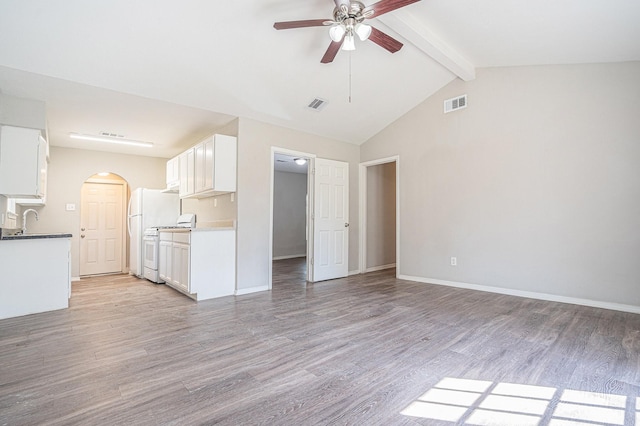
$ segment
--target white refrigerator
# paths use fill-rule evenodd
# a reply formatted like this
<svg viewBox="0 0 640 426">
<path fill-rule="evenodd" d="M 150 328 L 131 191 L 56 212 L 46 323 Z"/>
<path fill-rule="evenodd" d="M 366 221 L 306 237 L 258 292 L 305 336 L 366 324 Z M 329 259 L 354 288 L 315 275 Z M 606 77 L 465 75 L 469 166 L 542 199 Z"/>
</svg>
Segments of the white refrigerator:
<svg viewBox="0 0 640 426">
<path fill-rule="evenodd" d="M 130 259 L 129 263 L 130 273 L 141 278 L 144 278 L 144 258 L 143 251 L 144 247 L 143 240 L 145 229 L 152 227 L 175 225 L 180 213 L 180 200 L 177 193 L 167 193 L 162 190 L 139 188 L 132 191 L 128 207 L 128 230 L 130 238 Z"/>
</svg>

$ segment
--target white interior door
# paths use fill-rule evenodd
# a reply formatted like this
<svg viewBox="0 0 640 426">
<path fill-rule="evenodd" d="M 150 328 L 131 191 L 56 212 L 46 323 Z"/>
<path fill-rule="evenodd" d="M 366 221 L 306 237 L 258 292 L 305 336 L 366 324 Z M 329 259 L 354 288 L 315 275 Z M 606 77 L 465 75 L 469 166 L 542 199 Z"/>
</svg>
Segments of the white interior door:
<svg viewBox="0 0 640 426">
<path fill-rule="evenodd" d="M 124 187 L 120 184 L 90 183 L 84 183 L 82 188 L 81 203 L 80 275 L 91 275 L 122 272 L 122 267 L 123 208 L 122 204 Z"/>
<path fill-rule="evenodd" d="M 313 276 L 313 281 L 319 281 L 344 277 L 348 275 L 349 221 L 349 174 L 348 163 L 316 158 L 315 163 L 314 189 L 313 240 L 314 250 L 312 262 Z"/>
</svg>

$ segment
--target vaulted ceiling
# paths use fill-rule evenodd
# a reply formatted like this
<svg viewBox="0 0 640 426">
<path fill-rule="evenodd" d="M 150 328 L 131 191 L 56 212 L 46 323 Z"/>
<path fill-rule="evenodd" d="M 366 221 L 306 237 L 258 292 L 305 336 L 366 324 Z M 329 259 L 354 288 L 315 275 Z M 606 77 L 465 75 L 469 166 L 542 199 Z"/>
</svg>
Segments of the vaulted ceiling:
<svg viewBox="0 0 640 426">
<path fill-rule="evenodd" d="M 239 115 L 355 144 L 362 143 L 454 79 L 472 80 L 478 67 L 633 61 L 640 60 L 640 2 L 633 0 L 422 0 L 369 22 L 405 44 L 398 53 L 391 54 L 370 41 L 356 42 L 355 52 L 340 51 L 332 64 L 319 63 L 330 42 L 327 28 L 319 27 L 276 31 L 272 24 L 277 21 L 332 18 L 333 0 L 252 0 L 224 2 L 197 0 L 172 1 L 152 0 L 93 2 L 83 0 L 0 0 L 0 93 L 47 101 L 51 145 L 78 147 L 169 157 Z M 70 141 L 68 132 L 94 133 L 108 131 L 156 144 L 153 149 L 107 147 Z M 310 110 L 307 106 L 315 97 L 328 101 L 321 111 Z"/>
</svg>

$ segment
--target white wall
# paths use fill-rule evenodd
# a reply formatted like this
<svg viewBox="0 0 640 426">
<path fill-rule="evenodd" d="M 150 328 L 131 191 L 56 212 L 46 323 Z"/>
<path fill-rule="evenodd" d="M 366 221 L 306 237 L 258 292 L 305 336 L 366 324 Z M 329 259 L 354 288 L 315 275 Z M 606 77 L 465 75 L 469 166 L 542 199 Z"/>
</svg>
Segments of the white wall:
<svg viewBox="0 0 640 426">
<path fill-rule="evenodd" d="M 619 304 L 640 306 L 639 276 L 640 230 L 640 62 L 628 63 L 479 69 L 476 80 L 468 82 L 454 81 L 364 144 L 361 151 L 362 162 L 394 155 L 400 155 L 401 230 L 400 249 L 402 260 L 400 274 L 421 279 L 465 283 Z M 443 115 L 443 100 L 467 93 L 469 108 Z M 450 266 L 450 256 L 457 256 L 458 267 Z"/>
<path fill-rule="evenodd" d="M 366 257 L 366 268 L 377 268 L 396 264 L 396 162 L 367 167 L 367 192 L 366 197 L 367 201 L 366 240 L 367 244 Z"/>
<path fill-rule="evenodd" d="M 238 265 L 237 286 L 239 290 L 254 289 L 267 289 L 269 280 L 268 273 L 271 260 L 269 256 L 269 218 L 270 198 L 271 146 L 314 154 L 319 157 L 348 162 L 350 166 L 350 219 L 349 236 L 350 240 L 349 255 L 349 271 L 358 270 L 358 180 L 359 146 L 333 140 L 241 117 L 238 136 L 238 207 L 237 249 Z"/>
<path fill-rule="evenodd" d="M 300 256 L 306 256 L 306 206 L 307 184 L 307 174 L 275 171 L 274 176 L 273 230 L 273 258 Z"/>
<path fill-rule="evenodd" d="M 79 277 L 79 238 L 81 186 L 91 176 L 99 172 L 111 172 L 119 175 L 127 181 L 132 190 L 139 187 L 152 188 L 165 188 L 166 159 L 160 158 L 125 155 L 103 152 L 55 147 L 51 147 L 49 168 L 46 206 L 36 208 L 39 212 L 39 221 L 35 221 L 30 215 L 28 224 L 30 233 L 72 233 L 73 237 L 71 242 L 72 272 L 73 277 Z M 66 211 L 65 206 L 69 203 L 76 205 L 76 211 Z"/>
</svg>

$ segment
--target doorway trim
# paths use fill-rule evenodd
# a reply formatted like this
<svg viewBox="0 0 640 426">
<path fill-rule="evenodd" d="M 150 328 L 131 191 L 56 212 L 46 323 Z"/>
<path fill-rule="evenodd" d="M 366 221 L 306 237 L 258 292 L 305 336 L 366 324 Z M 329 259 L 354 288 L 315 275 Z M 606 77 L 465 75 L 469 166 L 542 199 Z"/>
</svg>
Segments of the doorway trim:
<svg viewBox="0 0 640 426">
<path fill-rule="evenodd" d="M 270 196 L 269 219 L 268 268 L 268 290 L 272 290 L 273 272 L 273 233 L 274 199 L 275 156 L 275 154 L 281 154 L 307 158 L 309 159 L 308 165 L 307 182 L 307 194 L 308 202 L 306 215 L 307 231 L 307 254 L 306 258 L 307 270 L 307 280 L 312 282 L 312 269 L 310 264 L 310 260 L 313 256 L 313 234 L 312 232 L 313 226 L 311 218 L 311 212 L 313 212 L 313 197 L 315 160 L 316 154 L 309 153 L 283 148 L 272 146 L 270 156 Z"/>
<path fill-rule="evenodd" d="M 396 174 L 395 178 L 396 190 L 396 267 L 396 279 L 400 274 L 400 266 L 401 262 L 400 253 L 400 162 L 400 156 L 396 155 L 366 162 L 359 163 L 359 218 L 360 240 L 359 272 L 362 274 L 366 272 L 367 244 L 367 168 L 374 166 L 390 163 L 396 163 Z"/>
</svg>

